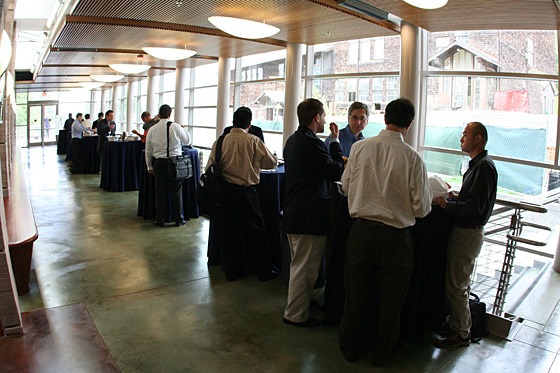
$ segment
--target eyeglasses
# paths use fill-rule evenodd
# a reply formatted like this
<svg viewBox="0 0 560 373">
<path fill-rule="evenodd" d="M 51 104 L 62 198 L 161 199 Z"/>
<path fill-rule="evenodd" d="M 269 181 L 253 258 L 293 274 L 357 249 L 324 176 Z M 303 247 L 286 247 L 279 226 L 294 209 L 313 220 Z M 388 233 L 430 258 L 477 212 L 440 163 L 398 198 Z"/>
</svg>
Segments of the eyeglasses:
<svg viewBox="0 0 560 373">
<path fill-rule="evenodd" d="M 350 118 L 351 120 L 356 121 L 364 121 L 368 118 L 366 116 L 362 116 L 352 115 Z"/>
</svg>

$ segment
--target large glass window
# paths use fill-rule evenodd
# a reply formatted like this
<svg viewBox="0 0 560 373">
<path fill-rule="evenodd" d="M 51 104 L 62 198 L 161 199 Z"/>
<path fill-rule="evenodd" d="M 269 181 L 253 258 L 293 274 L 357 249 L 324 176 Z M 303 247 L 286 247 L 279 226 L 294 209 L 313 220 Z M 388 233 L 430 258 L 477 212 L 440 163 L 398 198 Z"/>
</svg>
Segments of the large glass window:
<svg viewBox="0 0 560 373">
<path fill-rule="evenodd" d="M 323 68 L 321 69 L 314 69 L 313 75 L 322 75 L 371 72 L 387 72 L 391 71 L 398 72 L 400 68 L 400 36 L 392 36 L 390 37 L 360 39 L 324 44 L 319 44 L 314 46 L 314 51 L 316 59 L 320 56 Z"/>
<path fill-rule="evenodd" d="M 556 31 L 498 30 L 500 31 L 471 31 L 432 33 L 428 35 L 428 63 L 431 70 L 442 70 L 447 63 L 449 70 L 472 70 L 488 72 L 533 73 L 558 75 L 558 49 Z"/>
<path fill-rule="evenodd" d="M 462 131 L 469 122 L 480 121 L 488 128 L 489 140 L 487 146 L 489 153 L 495 158 L 499 174 L 499 186 L 503 192 L 536 195 L 560 187 L 555 177 L 558 173 L 558 153 L 557 144 L 559 120 L 558 109 L 558 51 L 556 31 L 473 31 L 465 32 L 431 34 L 428 42 L 430 53 L 427 83 L 427 102 L 423 144 L 428 171 L 443 174 L 449 182 L 461 183 L 461 176 L 470 158 L 460 151 L 460 139 Z"/>
</svg>

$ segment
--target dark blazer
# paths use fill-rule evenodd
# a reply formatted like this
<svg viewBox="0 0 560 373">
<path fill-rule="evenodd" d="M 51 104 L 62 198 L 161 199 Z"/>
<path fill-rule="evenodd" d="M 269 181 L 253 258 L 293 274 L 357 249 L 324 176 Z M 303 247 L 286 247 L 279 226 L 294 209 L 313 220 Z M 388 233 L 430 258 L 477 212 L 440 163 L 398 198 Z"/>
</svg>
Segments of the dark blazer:
<svg viewBox="0 0 560 373">
<path fill-rule="evenodd" d="M 71 128 L 74 121 L 75 121 L 74 118 L 68 117 L 70 118 L 66 119 L 64 126 L 64 129 L 68 131 L 71 131 Z"/>
<path fill-rule="evenodd" d="M 343 171 L 343 163 L 341 145 L 337 142 L 331 142 L 329 151 L 323 142 L 308 128 L 300 125 L 297 130 L 287 141 L 283 153 L 285 164 L 285 186 L 286 190 L 284 211 L 282 221 L 282 231 L 286 233 L 299 234 L 328 235 L 329 231 L 329 181 L 339 181 Z"/>
<path fill-rule="evenodd" d="M 264 137 L 262 129 L 260 127 L 251 125 L 249 129 L 248 133 L 258 137 L 264 142 Z M 223 132 L 224 135 L 229 133 L 233 127 L 234 126 L 229 126 L 225 128 Z"/>
<path fill-rule="evenodd" d="M 114 135 L 115 133 L 115 129 L 111 130 L 109 127 L 109 124 L 106 119 L 103 119 L 98 122 L 97 129 L 97 133 L 99 137 L 98 142 L 98 151 L 102 153 L 104 144 L 107 140 L 107 136 L 110 135 Z M 115 124 L 115 122 L 111 120 L 111 124 Z"/>
</svg>

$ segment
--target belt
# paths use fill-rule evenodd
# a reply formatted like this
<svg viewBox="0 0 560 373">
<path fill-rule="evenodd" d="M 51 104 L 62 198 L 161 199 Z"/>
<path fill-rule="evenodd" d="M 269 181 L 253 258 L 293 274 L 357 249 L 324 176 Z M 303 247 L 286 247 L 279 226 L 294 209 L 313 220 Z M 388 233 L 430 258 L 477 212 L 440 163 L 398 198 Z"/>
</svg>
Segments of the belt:
<svg viewBox="0 0 560 373">
<path fill-rule="evenodd" d="M 465 229 L 481 229 L 485 226 L 481 225 L 465 224 L 457 222 L 456 221 L 455 225 L 460 228 Z"/>
<path fill-rule="evenodd" d="M 370 220 L 359 218 L 357 218 L 357 221 L 361 224 L 366 226 L 375 227 L 381 227 L 387 225 L 381 222 Z"/>
</svg>

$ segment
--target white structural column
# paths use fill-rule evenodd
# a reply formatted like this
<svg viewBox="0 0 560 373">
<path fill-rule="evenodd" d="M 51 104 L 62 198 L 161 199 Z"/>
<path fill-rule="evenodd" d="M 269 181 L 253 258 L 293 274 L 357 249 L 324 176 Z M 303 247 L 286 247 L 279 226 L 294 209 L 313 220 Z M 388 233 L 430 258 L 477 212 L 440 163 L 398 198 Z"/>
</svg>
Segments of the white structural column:
<svg viewBox="0 0 560 373">
<path fill-rule="evenodd" d="M 178 61 L 177 63 L 176 72 L 174 113 L 173 117 L 175 122 L 183 125 L 187 125 L 188 123 L 184 108 L 186 103 L 185 100 L 185 91 L 187 87 L 187 79 L 189 75 L 189 69 L 184 66 L 184 61 Z"/>
<path fill-rule="evenodd" d="M 127 105 L 126 128 L 126 133 L 130 133 L 133 128 L 135 127 L 133 123 L 135 122 L 134 113 L 134 95 L 137 84 L 136 80 L 128 80 L 127 87 Z"/>
<path fill-rule="evenodd" d="M 114 120 L 116 124 L 116 128 L 115 131 L 119 131 L 123 128 L 119 128 L 118 123 L 118 119 L 121 115 L 122 114 L 118 112 L 119 108 L 116 106 L 118 106 L 119 94 L 119 87 L 120 86 L 113 82 L 112 87 L 112 101 L 110 107 L 107 108 L 107 110 L 113 110 L 114 114 Z"/>
<path fill-rule="evenodd" d="M 93 118 L 97 118 L 96 114 L 95 113 L 95 104 L 97 100 L 98 96 L 98 90 L 91 90 L 90 93 L 90 107 L 89 109 L 90 119 L 93 123 Z M 84 113 L 84 117 L 85 115 L 87 113 Z"/>
<path fill-rule="evenodd" d="M 113 83 L 112 86 L 112 98 L 111 107 L 108 107 L 107 110 L 111 110 L 116 111 L 118 103 L 118 95 L 119 87 L 117 84 Z"/>
<path fill-rule="evenodd" d="M 157 108 L 158 103 L 156 99 L 156 86 L 155 82 L 156 70 L 151 69 L 148 70 L 147 85 L 147 108 L 142 108 L 142 112 L 146 110 L 150 112 L 153 118 L 158 112 L 158 106 Z"/>
<path fill-rule="evenodd" d="M 100 112 L 106 113 L 107 107 L 106 103 L 107 99 L 106 98 L 108 89 L 102 89 L 101 92 L 101 99 Z M 96 114 L 95 119 L 97 119 L 97 115 Z"/>
<path fill-rule="evenodd" d="M 234 58 L 227 58 L 219 57 L 218 66 L 218 86 L 217 109 L 216 132 L 216 137 L 218 137 L 222 134 L 225 127 L 231 122 L 231 118 L 228 118 L 229 108 L 230 84 L 231 81 L 230 76 L 230 72 L 234 62 Z"/>
<path fill-rule="evenodd" d="M 283 136 L 283 146 L 289 137 L 296 131 L 298 126 L 297 113 L 297 107 L 300 101 L 302 60 L 303 50 L 304 45 L 295 43 L 288 43 L 287 48 L 285 82 L 285 100 L 284 113 Z"/>
<path fill-rule="evenodd" d="M 405 21 L 401 22 L 401 64 L 400 87 L 400 95 L 412 101 L 416 109 L 416 117 L 404 140 L 415 149 L 418 149 L 419 123 L 419 110 L 422 106 L 420 90 L 423 73 L 422 75 L 421 53 L 422 49 L 421 40 L 421 29 L 416 26 Z"/>
</svg>

